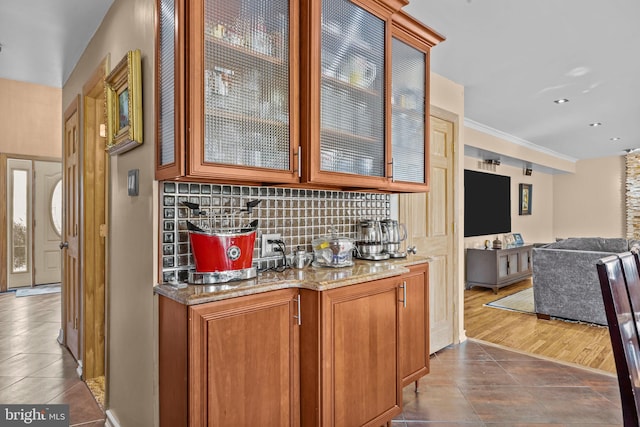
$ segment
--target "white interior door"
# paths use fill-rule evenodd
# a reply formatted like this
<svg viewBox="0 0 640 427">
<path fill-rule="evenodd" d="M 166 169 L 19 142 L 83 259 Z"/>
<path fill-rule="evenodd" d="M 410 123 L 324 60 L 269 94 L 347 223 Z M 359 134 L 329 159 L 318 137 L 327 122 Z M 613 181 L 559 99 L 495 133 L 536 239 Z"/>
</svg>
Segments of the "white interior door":
<svg viewBox="0 0 640 427">
<path fill-rule="evenodd" d="M 61 241 L 62 223 L 62 167 L 60 162 L 34 161 L 35 194 L 34 201 L 35 207 L 34 212 L 35 220 L 33 233 L 34 237 L 34 252 L 33 256 L 34 272 L 34 284 L 61 283 L 61 253 L 59 245 Z"/>
<path fill-rule="evenodd" d="M 416 245 L 419 254 L 432 258 L 429 263 L 430 313 L 430 353 L 435 352 L 454 342 L 456 317 L 455 296 L 454 263 L 454 222 L 453 187 L 454 165 L 453 157 L 454 149 L 454 140 L 453 123 L 431 116 L 430 161 L 430 193 L 402 194 L 399 198 L 399 219 L 406 224 L 408 229 L 407 246 Z"/>
<path fill-rule="evenodd" d="M 9 289 L 28 286 L 32 285 L 32 164 L 32 160 L 7 159 L 7 216 L 7 256 L 7 283 Z"/>
</svg>

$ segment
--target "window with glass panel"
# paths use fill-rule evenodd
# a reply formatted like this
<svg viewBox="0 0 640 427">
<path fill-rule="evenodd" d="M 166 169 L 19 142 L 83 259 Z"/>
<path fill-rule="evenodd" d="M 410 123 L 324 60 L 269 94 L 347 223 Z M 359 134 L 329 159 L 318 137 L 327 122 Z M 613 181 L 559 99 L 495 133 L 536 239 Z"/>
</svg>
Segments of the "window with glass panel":
<svg viewBox="0 0 640 427">
<path fill-rule="evenodd" d="M 13 169 L 12 172 L 12 186 L 13 200 L 11 216 L 11 227 L 12 231 L 11 242 L 11 268 L 12 273 L 28 272 L 28 211 L 28 175 L 26 170 Z"/>
</svg>

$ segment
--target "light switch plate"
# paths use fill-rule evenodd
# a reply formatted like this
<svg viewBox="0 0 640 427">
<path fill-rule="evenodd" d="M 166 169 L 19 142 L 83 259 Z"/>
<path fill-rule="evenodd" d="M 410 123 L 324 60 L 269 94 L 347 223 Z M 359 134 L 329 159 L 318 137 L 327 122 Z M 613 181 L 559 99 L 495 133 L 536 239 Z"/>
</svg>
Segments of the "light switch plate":
<svg viewBox="0 0 640 427">
<path fill-rule="evenodd" d="M 138 196 L 139 192 L 139 169 L 128 170 L 128 195 L 131 196 Z"/>
</svg>

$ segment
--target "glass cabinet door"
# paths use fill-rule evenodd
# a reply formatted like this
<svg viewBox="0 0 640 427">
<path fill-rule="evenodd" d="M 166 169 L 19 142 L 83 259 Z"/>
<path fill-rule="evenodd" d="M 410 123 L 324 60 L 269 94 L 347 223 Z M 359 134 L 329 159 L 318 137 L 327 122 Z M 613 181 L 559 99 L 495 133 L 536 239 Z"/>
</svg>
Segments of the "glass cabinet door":
<svg viewBox="0 0 640 427">
<path fill-rule="evenodd" d="M 378 177 L 383 177 L 385 173 L 385 106 L 384 81 L 385 21 L 347 0 L 322 0 L 320 122 L 320 170 Z"/>
<path fill-rule="evenodd" d="M 392 91 L 391 95 L 392 111 L 391 129 L 392 137 L 392 156 L 393 166 L 392 175 L 394 181 L 399 181 L 417 183 L 425 183 L 426 164 L 425 145 L 425 116 L 426 54 L 419 50 L 396 38 L 392 38 Z"/>
<path fill-rule="evenodd" d="M 290 82 L 289 51 L 289 0 L 206 0 L 204 7 L 204 54 L 202 65 L 204 72 L 202 92 L 204 96 L 204 106 L 203 158 L 205 163 L 226 164 L 280 170 L 290 170 L 289 86 Z"/>
</svg>

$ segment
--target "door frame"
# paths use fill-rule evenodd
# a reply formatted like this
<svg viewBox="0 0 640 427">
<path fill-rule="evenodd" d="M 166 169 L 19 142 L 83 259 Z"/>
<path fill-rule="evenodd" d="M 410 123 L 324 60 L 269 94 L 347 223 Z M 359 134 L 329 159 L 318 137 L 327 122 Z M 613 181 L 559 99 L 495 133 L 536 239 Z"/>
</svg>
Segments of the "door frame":
<svg viewBox="0 0 640 427">
<path fill-rule="evenodd" d="M 106 142 L 106 134 L 104 130 L 106 126 L 104 80 L 108 73 L 109 57 L 106 55 L 83 86 L 82 90 L 83 108 L 80 125 L 83 131 L 81 162 L 82 199 L 80 216 L 82 233 L 81 240 L 81 259 L 82 339 L 83 379 L 90 379 L 105 375 L 106 357 L 106 312 L 107 254 L 106 247 L 107 227 L 109 169 L 108 155 L 105 150 Z"/>
</svg>

